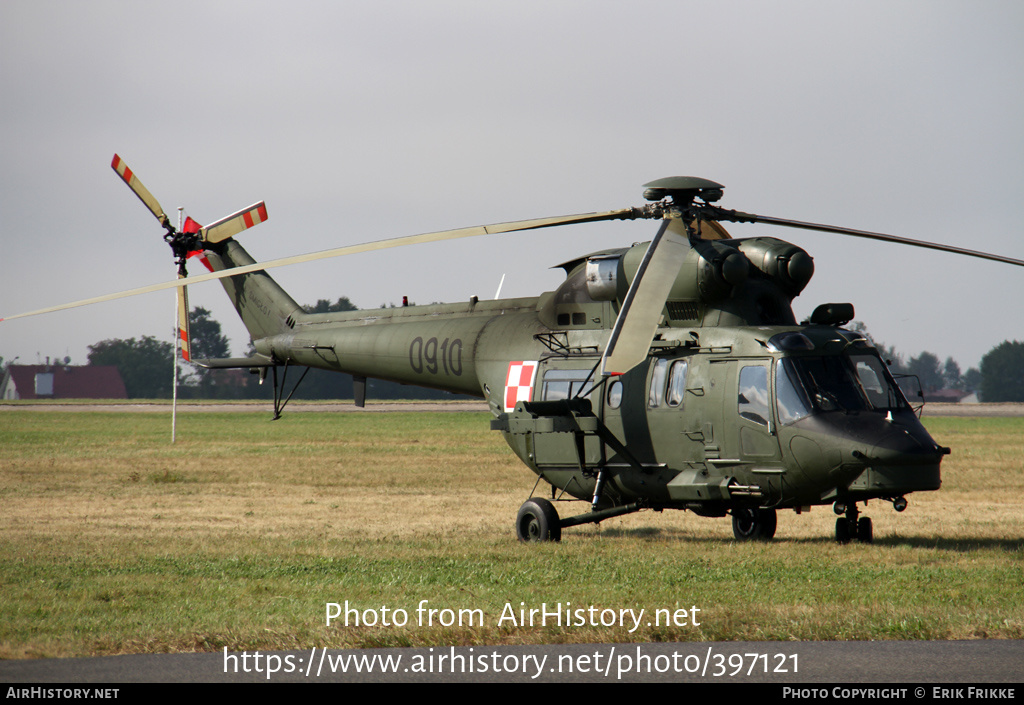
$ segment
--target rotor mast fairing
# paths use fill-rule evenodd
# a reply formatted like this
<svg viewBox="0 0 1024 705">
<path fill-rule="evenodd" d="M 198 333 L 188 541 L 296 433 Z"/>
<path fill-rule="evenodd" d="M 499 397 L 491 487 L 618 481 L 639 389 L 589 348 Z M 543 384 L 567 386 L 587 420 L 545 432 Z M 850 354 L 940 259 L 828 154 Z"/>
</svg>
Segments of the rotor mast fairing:
<svg viewBox="0 0 1024 705">
<path fill-rule="evenodd" d="M 796 322 L 791 307 L 793 299 L 803 290 L 813 274 L 813 260 L 803 249 L 772 237 L 741 240 L 692 240 L 662 304 L 660 325 L 666 327 L 688 327 L 754 325 L 786 325 Z M 567 279 L 555 294 L 561 302 L 613 301 L 618 312 L 649 246 L 647 242 L 625 249 L 600 253 L 570 264 Z M 579 286 L 579 280 L 585 281 L 586 287 Z"/>
</svg>

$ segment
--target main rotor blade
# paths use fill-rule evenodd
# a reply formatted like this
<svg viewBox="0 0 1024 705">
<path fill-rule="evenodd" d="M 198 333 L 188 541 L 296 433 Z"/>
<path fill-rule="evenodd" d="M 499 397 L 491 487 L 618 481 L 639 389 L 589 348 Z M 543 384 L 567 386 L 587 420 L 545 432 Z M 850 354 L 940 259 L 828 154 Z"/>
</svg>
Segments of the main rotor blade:
<svg viewBox="0 0 1024 705">
<path fill-rule="evenodd" d="M 527 220 L 442 231 L 395 238 L 348 246 L 242 266 L 91 298 L 1 318 L 0 322 L 37 315 L 179 287 L 305 262 L 409 245 L 489 234 L 496 234 L 606 220 L 652 217 L 643 209 L 626 208 L 612 211 Z"/>
<path fill-rule="evenodd" d="M 134 174 L 124 161 L 115 153 L 111 165 L 115 171 L 154 215 L 165 228 L 171 229 L 170 222 L 159 203 Z"/>
<path fill-rule="evenodd" d="M 601 364 L 601 374 L 606 375 L 623 374 L 647 358 L 651 343 L 660 321 L 667 297 L 691 248 L 683 223 L 678 219 L 665 220 L 661 228 L 649 246 L 632 281 L 612 330 Z"/>
<path fill-rule="evenodd" d="M 1024 260 L 932 242 L 905 238 L 878 232 L 865 231 L 840 227 L 771 217 L 733 211 L 735 221 L 767 224 L 839 234 L 894 243 L 947 252 L 1020 266 L 1024 266 Z"/>
</svg>

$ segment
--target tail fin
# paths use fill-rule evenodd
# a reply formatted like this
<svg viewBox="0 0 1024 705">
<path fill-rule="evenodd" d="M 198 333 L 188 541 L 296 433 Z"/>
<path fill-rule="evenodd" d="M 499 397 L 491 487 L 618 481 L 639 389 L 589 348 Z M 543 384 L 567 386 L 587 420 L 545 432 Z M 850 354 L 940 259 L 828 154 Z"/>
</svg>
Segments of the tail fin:
<svg viewBox="0 0 1024 705">
<path fill-rule="evenodd" d="M 301 307 L 263 270 L 220 280 L 253 340 L 267 337 L 286 332 L 291 329 L 289 321 L 293 316 L 302 313 Z M 227 239 L 207 250 L 206 257 L 213 272 L 256 263 L 235 239 Z"/>
</svg>

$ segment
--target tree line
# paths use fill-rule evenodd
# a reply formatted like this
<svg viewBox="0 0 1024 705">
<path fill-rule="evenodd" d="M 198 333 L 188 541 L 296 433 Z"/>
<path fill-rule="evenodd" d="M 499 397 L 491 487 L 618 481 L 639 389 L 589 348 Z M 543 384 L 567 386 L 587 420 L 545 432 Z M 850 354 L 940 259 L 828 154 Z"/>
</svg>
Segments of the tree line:
<svg viewBox="0 0 1024 705">
<path fill-rule="evenodd" d="M 955 359 L 948 357 L 943 361 L 933 353 L 925 351 L 914 357 L 906 358 L 891 346 L 875 343 L 876 347 L 894 375 L 916 377 L 927 401 L 929 395 L 944 389 L 978 394 L 979 402 L 1024 402 L 1024 341 L 1004 341 L 988 351 L 982 358 L 978 368 L 970 368 L 964 373 Z M 854 322 L 853 328 L 870 337 L 862 323 Z"/>
</svg>

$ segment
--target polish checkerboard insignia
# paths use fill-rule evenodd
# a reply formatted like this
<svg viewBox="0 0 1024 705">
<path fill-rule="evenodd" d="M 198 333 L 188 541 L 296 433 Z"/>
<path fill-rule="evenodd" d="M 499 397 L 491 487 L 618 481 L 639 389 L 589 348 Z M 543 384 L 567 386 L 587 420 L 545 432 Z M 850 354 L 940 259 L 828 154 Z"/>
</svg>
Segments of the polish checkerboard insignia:
<svg viewBox="0 0 1024 705">
<path fill-rule="evenodd" d="M 509 412 L 513 411 L 517 401 L 531 401 L 532 391 L 535 380 L 538 361 L 514 361 L 509 363 L 504 394 L 504 411 Z"/>
</svg>

